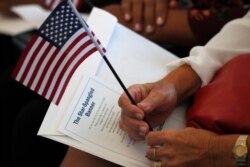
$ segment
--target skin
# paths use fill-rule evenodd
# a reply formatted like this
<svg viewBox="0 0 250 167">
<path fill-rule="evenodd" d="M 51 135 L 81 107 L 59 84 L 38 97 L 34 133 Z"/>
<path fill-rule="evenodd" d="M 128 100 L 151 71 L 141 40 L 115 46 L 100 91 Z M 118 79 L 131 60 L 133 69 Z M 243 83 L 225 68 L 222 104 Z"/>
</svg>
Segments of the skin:
<svg viewBox="0 0 250 167">
<path fill-rule="evenodd" d="M 235 167 L 236 165 L 232 152 L 233 147 L 236 140 L 239 135 L 219 135 L 212 132 L 200 129 L 190 128 L 187 128 L 179 130 L 173 130 L 157 132 L 150 132 L 146 138 L 146 142 L 149 146 L 146 155 L 149 160 L 155 161 L 153 154 L 153 147 L 160 144 L 160 147 L 157 147 L 156 152 L 157 159 L 162 162 L 162 167 L 202 167 Z M 249 140 L 248 143 L 249 146 Z"/>
<path fill-rule="evenodd" d="M 147 123 L 142 120 L 145 118 L 148 120 L 153 127 L 160 125 L 171 113 L 177 104 L 178 104 L 184 99 L 191 95 L 201 87 L 201 81 L 197 74 L 193 71 L 191 67 L 187 65 L 183 65 L 172 72 L 160 80 L 156 82 L 152 83 L 133 85 L 128 89 L 137 104 L 138 105 L 132 105 L 124 92 L 119 99 L 119 105 L 122 109 L 121 118 L 119 124 L 121 129 L 125 131 L 130 137 L 136 140 L 144 140 L 146 135 L 149 131 L 149 127 Z"/>
<path fill-rule="evenodd" d="M 136 1 L 130 0 L 122 0 L 121 4 L 122 12 L 123 12 L 125 21 L 132 22 L 134 30 L 140 32 L 138 31 L 142 31 L 143 27 L 143 22 L 145 26 L 145 32 L 149 33 L 153 33 L 155 25 L 161 25 L 165 22 L 167 11 L 168 4 L 167 1 L 163 0 L 140 0 Z"/>
<path fill-rule="evenodd" d="M 186 46 L 190 47 L 199 44 L 199 43 L 195 38 L 193 34 L 189 25 L 188 16 L 188 12 L 186 9 L 174 8 L 169 8 L 168 9 L 166 5 L 162 5 L 167 8 L 161 9 L 150 9 L 152 8 L 147 9 L 147 12 L 144 11 L 144 16 L 139 12 L 143 9 L 140 8 L 133 11 L 133 15 L 131 16 L 126 12 L 123 6 L 113 4 L 115 5 L 110 5 L 103 8 L 117 17 L 120 23 L 153 41 L 160 44 L 166 44 L 173 45 Z M 162 0 L 158 0 L 154 2 L 160 1 L 162 4 Z M 141 0 L 138 1 L 141 2 Z"/>
</svg>

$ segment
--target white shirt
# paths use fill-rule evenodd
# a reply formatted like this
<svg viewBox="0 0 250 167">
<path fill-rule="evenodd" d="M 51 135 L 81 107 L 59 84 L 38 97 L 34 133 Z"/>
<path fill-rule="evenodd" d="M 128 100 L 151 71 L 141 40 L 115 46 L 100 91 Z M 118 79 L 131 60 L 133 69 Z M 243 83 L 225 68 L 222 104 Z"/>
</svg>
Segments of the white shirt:
<svg viewBox="0 0 250 167">
<path fill-rule="evenodd" d="M 167 67 L 169 70 L 173 70 L 183 64 L 189 64 L 197 74 L 198 74 L 202 81 L 202 86 L 203 86 L 209 83 L 218 69 L 220 68 L 231 59 L 242 54 L 250 53 L 250 11 L 242 18 L 233 20 L 229 22 L 222 28 L 220 32 L 216 35 L 204 46 L 197 46 L 192 48 L 189 56 L 175 61 L 168 64 Z"/>
</svg>

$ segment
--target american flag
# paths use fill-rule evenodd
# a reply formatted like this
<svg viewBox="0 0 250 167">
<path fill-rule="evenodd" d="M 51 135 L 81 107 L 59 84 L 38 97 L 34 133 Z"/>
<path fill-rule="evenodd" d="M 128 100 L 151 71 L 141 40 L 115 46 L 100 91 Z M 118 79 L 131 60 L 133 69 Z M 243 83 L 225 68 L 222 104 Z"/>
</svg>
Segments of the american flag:
<svg viewBox="0 0 250 167">
<path fill-rule="evenodd" d="M 84 20 L 80 20 L 79 15 L 69 2 L 70 1 L 63 1 L 55 8 L 42 25 L 38 31 L 38 33 L 31 39 L 20 58 L 11 76 L 19 82 L 58 105 L 61 98 L 71 77 L 79 65 L 90 55 L 97 50 L 96 43 L 101 44 L 94 36 L 94 33 L 88 28 L 82 26 L 81 21 L 85 23 Z M 91 36 L 87 33 L 87 32 L 91 32 Z M 105 52 L 104 47 L 101 51 Z M 96 40 L 94 44 L 93 38 Z"/>
<path fill-rule="evenodd" d="M 50 9 L 54 9 L 62 0 L 44 0 L 45 6 L 46 6 Z M 72 2 L 75 6 L 76 8 L 80 8 L 81 4 L 82 4 L 82 0 L 72 0 Z"/>
</svg>

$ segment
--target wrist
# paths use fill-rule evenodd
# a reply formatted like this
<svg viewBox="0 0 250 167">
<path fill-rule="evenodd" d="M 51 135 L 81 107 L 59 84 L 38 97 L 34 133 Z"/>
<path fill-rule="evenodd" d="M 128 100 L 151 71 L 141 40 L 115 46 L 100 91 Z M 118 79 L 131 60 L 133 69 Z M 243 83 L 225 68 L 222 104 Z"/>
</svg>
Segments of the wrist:
<svg viewBox="0 0 250 167">
<path fill-rule="evenodd" d="M 179 67 L 175 70 L 170 73 L 164 78 L 165 82 L 168 82 L 173 84 L 176 92 L 177 102 L 180 103 L 188 97 L 195 93 L 201 86 L 201 80 L 200 78 L 190 65 L 186 64 L 183 65 Z"/>
<path fill-rule="evenodd" d="M 174 106 L 177 104 L 177 98 L 178 94 L 175 83 L 174 83 L 170 80 L 164 78 L 164 79 L 154 83 L 153 86 L 153 87 L 157 89 L 154 90 L 158 90 L 159 96 L 160 97 L 161 95 L 162 99 L 164 99 L 168 101 L 168 102 L 171 101 Z"/>
<path fill-rule="evenodd" d="M 230 166 L 232 167 L 236 167 L 236 165 L 233 153 L 232 154 L 232 150 L 235 144 L 235 142 L 238 137 L 238 135 L 218 135 L 214 138 L 213 138 L 209 144 L 208 151 L 209 163 L 214 167 L 226 167 Z"/>
</svg>

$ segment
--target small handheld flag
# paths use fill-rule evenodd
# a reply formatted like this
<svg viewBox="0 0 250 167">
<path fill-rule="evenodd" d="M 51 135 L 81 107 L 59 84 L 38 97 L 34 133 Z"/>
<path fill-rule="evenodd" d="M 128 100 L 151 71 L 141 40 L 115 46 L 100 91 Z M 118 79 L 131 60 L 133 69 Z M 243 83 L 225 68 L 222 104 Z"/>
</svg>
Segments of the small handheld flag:
<svg viewBox="0 0 250 167">
<path fill-rule="evenodd" d="M 78 66 L 89 56 L 94 52 L 98 50 L 112 72 L 130 100 L 132 104 L 136 105 L 136 104 L 132 97 L 115 71 L 105 55 L 106 50 L 101 44 L 101 42 L 96 38 L 94 33 L 90 29 L 82 17 L 77 11 L 71 0 L 63 0 L 52 12 L 48 17 L 28 44 L 20 58 L 17 65 L 12 74 L 12 77 L 27 87 L 36 92 L 55 104 L 59 104 L 67 85 Z M 149 130 L 152 130 L 151 126 Z"/>
<path fill-rule="evenodd" d="M 51 13 L 28 44 L 20 58 L 11 76 L 24 85 L 56 104 L 59 103 L 62 96 L 71 77 L 79 65 L 90 55 L 97 50 L 89 36 L 81 24 L 78 17 L 67 1 L 62 1 Z"/>
</svg>

